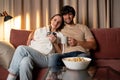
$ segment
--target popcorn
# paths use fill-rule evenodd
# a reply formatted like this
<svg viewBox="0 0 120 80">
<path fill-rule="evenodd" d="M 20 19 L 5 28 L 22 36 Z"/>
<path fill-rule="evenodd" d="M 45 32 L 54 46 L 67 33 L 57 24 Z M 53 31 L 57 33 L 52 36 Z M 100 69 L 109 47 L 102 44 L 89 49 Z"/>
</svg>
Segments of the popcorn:
<svg viewBox="0 0 120 80">
<path fill-rule="evenodd" d="M 74 57 L 76 58 L 66 58 L 65 60 L 76 62 L 86 61 L 88 61 L 83 58 L 79 57 Z"/>
</svg>

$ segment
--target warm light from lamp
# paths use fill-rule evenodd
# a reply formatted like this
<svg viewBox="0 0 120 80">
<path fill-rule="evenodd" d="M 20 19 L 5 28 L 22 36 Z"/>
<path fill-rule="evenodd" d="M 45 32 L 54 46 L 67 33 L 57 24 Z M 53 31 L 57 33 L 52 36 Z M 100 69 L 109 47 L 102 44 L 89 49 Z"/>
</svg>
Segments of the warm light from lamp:
<svg viewBox="0 0 120 80">
<path fill-rule="evenodd" d="M 4 39 L 3 36 L 4 38 L 3 28 L 4 24 L 3 26 L 3 18 L 0 18 L 0 33 L 1 31 L 0 36 L 0 41 Z"/>
<path fill-rule="evenodd" d="M 3 34 L 3 40 L 8 41 L 9 41 L 10 32 L 11 26 L 11 21 L 10 21 L 13 17 L 9 15 L 8 14 L 6 11 L 3 11 L 3 13 L 0 13 L 0 17 L 4 17 L 4 21 Z"/>
<path fill-rule="evenodd" d="M 4 40 L 8 42 L 9 42 L 10 32 L 12 24 L 11 20 L 7 20 L 9 21 L 4 22 Z"/>
<path fill-rule="evenodd" d="M 26 29 L 29 30 L 30 28 L 30 14 L 28 12 L 26 15 Z"/>
<path fill-rule="evenodd" d="M 14 17 L 14 28 L 17 29 L 21 29 L 21 16 L 16 16 L 18 17 Z"/>
<path fill-rule="evenodd" d="M 46 9 L 46 25 L 49 24 L 48 20 L 49 22 L 48 18 L 49 20 L 48 12 L 49 14 L 48 9 Z"/>
<path fill-rule="evenodd" d="M 36 27 L 39 28 L 40 26 L 40 12 L 38 10 L 36 13 Z"/>
</svg>

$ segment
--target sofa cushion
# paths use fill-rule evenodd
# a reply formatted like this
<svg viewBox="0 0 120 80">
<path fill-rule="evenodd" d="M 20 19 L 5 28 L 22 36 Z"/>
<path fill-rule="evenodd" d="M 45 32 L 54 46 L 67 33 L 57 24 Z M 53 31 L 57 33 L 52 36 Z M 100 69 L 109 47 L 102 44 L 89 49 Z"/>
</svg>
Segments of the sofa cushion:
<svg viewBox="0 0 120 80">
<path fill-rule="evenodd" d="M 106 66 L 108 66 L 114 70 L 120 72 L 120 67 L 119 69 L 120 63 L 120 59 L 99 59 L 95 61 L 97 66 L 101 67 Z"/>
<path fill-rule="evenodd" d="M 8 69 L 10 63 L 14 52 L 15 50 L 15 49 L 11 44 L 6 42 L 0 41 L 0 66 L 5 67 L 3 68 Z"/>
<path fill-rule="evenodd" d="M 10 43 L 13 44 L 13 45 L 15 48 L 19 45 L 26 45 L 28 37 L 31 32 L 32 31 L 27 30 L 23 30 L 11 29 L 10 36 Z"/>
</svg>

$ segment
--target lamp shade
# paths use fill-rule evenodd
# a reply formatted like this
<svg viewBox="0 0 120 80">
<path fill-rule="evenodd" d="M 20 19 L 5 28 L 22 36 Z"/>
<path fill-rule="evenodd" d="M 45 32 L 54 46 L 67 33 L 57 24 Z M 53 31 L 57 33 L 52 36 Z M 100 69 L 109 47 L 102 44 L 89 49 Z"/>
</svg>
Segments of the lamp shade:
<svg viewBox="0 0 120 80">
<path fill-rule="evenodd" d="M 4 22 L 9 20 L 12 19 L 12 16 L 8 15 L 9 14 L 5 11 L 3 12 L 4 18 Z"/>
<path fill-rule="evenodd" d="M 4 22 L 9 20 L 12 19 L 12 16 L 8 15 L 4 17 Z"/>
</svg>

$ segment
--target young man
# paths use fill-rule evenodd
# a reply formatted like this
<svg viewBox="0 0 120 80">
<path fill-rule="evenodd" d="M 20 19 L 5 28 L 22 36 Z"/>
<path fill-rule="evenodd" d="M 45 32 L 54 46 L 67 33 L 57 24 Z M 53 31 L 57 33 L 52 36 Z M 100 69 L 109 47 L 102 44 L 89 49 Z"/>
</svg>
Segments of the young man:
<svg viewBox="0 0 120 80">
<path fill-rule="evenodd" d="M 64 6 L 61 10 L 61 13 L 63 17 L 65 25 L 61 32 L 67 37 L 67 46 L 65 46 L 65 53 L 61 54 L 57 54 L 51 55 L 51 58 L 49 64 L 49 67 L 51 67 L 51 71 L 53 72 L 49 72 L 53 74 L 49 74 L 49 76 L 47 80 L 57 80 L 57 77 L 55 77 L 55 74 L 58 74 L 55 72 L 58 72 L 60 66 L 64 66 L 63 61 L 62 63 L 62 58 L 69 57 L 81 56 L 84 57 L 90 57 L 90 55 L 89 50 L 92 49 L 96 49 L 96 42 L 92 34 L 87 26 L 80 24 L 75 24 L 73 20 L 75 16 L 75 11 L 73 7 L 66 5 L 68 6 Z M 50 62 L 53 62 L 52 65 Z M 50 76 L 51 75 L 53 76 Z"/>
<path fill-rule="evenodd" d="M 73 47 L 68 46 L 67 48 L 71 49 L 66 51 L 66 52 L 77 51 L 85 52 L 86 55 L 86 53 L 89 54 L 88 51 L 91 49 L 96 49 L 96 43 L 94 38 L 88 27 L 84 25 L 80 24 L 75 24 L 73 20 L 75 16 L 75 11 L 73 7 L 69 6 L 64 6 L 61 11 L 61 13 L 63 16 L 65 24 L 64 29 L 62 29 L 62 32 L 65 36 L 70 37 L 72 38 L 67 41 L 70 42 L 70 41 L 73 37 L 74 40 L 72 44 L 76 44 L 76 46 L 71 46 Z"/>
</svg>

